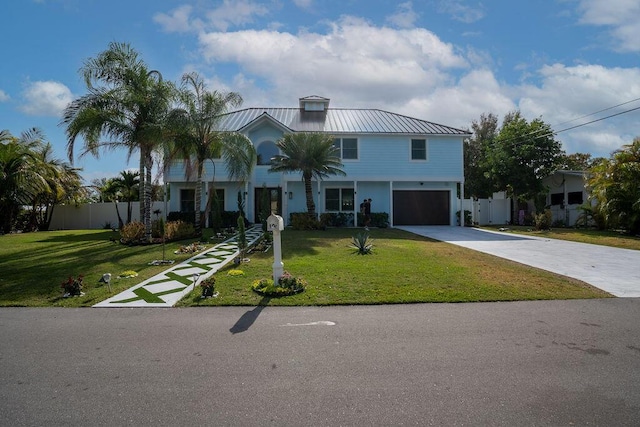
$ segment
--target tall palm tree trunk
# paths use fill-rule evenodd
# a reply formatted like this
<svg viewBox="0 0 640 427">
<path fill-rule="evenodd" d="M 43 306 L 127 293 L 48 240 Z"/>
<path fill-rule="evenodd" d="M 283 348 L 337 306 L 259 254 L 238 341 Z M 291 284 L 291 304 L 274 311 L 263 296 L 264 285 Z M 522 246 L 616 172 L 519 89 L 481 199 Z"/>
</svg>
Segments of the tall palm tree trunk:
<svg viewBox="0 0 640 427">
<path fill-rule="evenodd" d="M 195 199 L 194 204 L 195 216 L 194 227 L 196 236 L 201 236 L 202 232 L 201 228 L 202 228 L 201 202 L 202 187 L 202 183 L 203 167 L 201 161 L 197 167 L 197 175 L 195 191 L 194 195 Z"/>
<path fill-rule="evenodd" d="M 151 216 L 151 210 L 152 188 L 151 184 L 152 178 L 152 167 L 153 161 L 151 155 L 151 153 L 147 153 L 146 166 L 145 172 L 144 199 L 144 203 L 145 207 L 144 212 L 144 220 L 146 241 L 150 243 L 152 239 Z"/>
<path fill-rule="evenodd" d="M 140 201 L 139 206 L 139 221 L 144 222 L 145 203 L 144 196 L 144 192 L 146 187 L 145 184 L 146 180 L 145 179 L 145 163 L 146 153 L 144 147 L 140 147 L 140 153 L 139 176 L 139 181 L 140 179 L 139 185 L 142 190 L 141 198 L 139 197 Z"/>
<path fill-rule="evenodd" d="M 305 189 L 307 209 L 309 216 L 315 218 L 316 214 L 315 209 L 315 204 L 313 198 L 313 194 L 311 182 L 311 176 L 304 173 L 303 177 Z"/>
</svg>

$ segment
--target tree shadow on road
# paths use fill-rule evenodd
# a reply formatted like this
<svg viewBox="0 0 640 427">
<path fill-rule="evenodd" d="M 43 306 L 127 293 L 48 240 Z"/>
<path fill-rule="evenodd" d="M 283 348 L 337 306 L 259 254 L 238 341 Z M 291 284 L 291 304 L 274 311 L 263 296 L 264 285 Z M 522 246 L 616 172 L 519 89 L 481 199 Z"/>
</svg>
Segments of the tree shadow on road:
<svg viewBox="0 0 640 427">
<path fill-rule="evenodd" d="M 231 334 L 236 334 L 244 332 L 248 330 L 254 323 L 260 314 L 263 309 L 267 306 L 271 298 L 264 296 L 260 301 L 256 307 L 248 311 L 242 315 L 230 330 Z"/>
</svg>

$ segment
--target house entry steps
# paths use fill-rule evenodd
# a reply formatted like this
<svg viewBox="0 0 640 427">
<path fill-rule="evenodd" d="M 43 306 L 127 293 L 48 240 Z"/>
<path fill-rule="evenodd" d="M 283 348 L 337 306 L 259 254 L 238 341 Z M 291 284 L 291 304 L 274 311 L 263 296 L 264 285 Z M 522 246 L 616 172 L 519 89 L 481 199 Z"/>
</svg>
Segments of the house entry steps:
<svg viewBox="0 0 640 427">
<path fill-rule="evenodd" d="M 93 306 L 100 308 L 111 307 L 115 308 L 130 307 L 157 307 L 164 308 L 173 307 L 179 300 L 192 291 L 197 283 L 211 276 L 236 258 L 239 254 L 237 234 L 221 243 L 215 245 L 209 249 L 201 252 L 190 258 L 152 277 L 133 287 L 103 301 Z M 247 247 L 253 244 L 263 235 L 261 225 L 256 225 L 246 230 Z"/>
</svg>

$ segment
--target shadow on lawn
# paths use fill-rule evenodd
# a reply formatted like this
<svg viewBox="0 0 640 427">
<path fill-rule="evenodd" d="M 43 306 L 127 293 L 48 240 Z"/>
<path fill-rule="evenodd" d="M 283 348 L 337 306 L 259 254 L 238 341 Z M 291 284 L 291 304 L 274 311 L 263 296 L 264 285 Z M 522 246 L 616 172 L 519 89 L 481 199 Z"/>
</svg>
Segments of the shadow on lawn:
<svg viewBox="0 0 640 427">
<path fill-rule="evenodd" d="M 232 328 L 230 328 L 230 331 L 233 335 L 247 331 L 253 324 L 260 314 L 263 309 L 267 306 L 271 298 L 269 297 L 263 297 L 259 302 L 257 306 L 251 310 L 248 311 L 241 316 Z"/>
</svg>

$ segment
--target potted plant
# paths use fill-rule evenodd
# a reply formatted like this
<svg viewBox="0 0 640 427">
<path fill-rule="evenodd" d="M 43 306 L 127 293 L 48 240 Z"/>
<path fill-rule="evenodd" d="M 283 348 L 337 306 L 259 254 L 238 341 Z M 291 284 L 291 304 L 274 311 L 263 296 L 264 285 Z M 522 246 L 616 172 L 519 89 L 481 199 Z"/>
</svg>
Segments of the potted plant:
<svg viewBox="0 0 640 427">
<path fill-rule="evenodd" d="M 72 275 L 64 282 L 61 285 L 64 291 L 63 297 L 79 296 L 83 295 L 82 289 L 83 285 L 83 276 L 79 275 L 76 279 Z"/>
<path fill-rule="evenodd" d="M 208 278 L 203 280 L 200 284 L 201 289 L 202 293 L 201 294 L 201 298 L 213 297 L 217 296 L 217 292 L 215 292 L 215 285 L 216 281 L 215 277 L 212 276 Z"/>
</svg>

